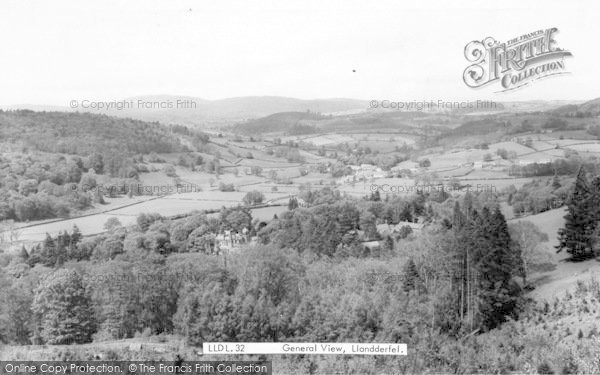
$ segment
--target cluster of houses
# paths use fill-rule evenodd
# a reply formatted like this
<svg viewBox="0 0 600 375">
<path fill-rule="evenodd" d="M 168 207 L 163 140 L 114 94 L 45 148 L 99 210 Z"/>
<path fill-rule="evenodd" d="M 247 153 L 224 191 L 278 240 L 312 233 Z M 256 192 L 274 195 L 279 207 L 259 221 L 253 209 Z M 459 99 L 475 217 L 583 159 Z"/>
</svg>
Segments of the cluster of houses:
<svg viewBox="0 0 600 375">
<path fill-rule="evenodd" d="M 247 244 L 257 243 L 258 237 L 254 236 L 250 237 L 248 229 L 244 228 L 241 234 L 234 231 L 224 231 L 216 235 L 215 238 L 213 253 L 219 254 L 240 248 L 242 245 Z M 423 227 L 424 224 L 404 221 L 394 225 L 388 224 L 378 224 L 376 227 L 379 234 L 383 236 L 392 236 L 401 233 L 403 227 L 410 227 L 413 233 L 419 233 Z M 361 244 L 370 250 L 379 249 L 381 248 L 381 241 L 366 241 Z"/>
<path fill-rule="evenodd" d="M 216 253 L 219 253 L 225 250 L 230 250 L 241 247 L 244 244 L 257 242 L 258 238 L 255 236 L 250 237 L 248 228 L 244 228 L 241 233 L 235 231 L 227 230 L 217 234 L 215 237 L 215 242 L 214 244 Z"/>
<path fill-rule="evenodd" d="M 373 179 L 390 177 L 390 173 L 384 171 L 380 168 L 374 165 L 370 164 L 361 164 L 360 166 L 352 165 L 349 166 L 353 173 L 349 175 L 342 177 L 339 182 L 342 184 L 347 184 Z"/>
</svg>

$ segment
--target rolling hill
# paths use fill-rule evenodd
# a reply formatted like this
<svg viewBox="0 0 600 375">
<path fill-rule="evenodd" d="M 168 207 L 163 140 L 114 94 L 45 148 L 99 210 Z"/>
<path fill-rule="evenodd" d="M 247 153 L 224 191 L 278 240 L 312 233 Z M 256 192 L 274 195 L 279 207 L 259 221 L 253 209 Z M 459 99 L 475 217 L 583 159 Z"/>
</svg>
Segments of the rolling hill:
<svg viewBox="0 0 600 375">
<path fill-rule="evenodd" d="M 204 125 L 216 122 L 225 122 L 238 121 L 263 117 L 280 112 L 304 112 L 331 113 L 366 109 L 369 104 L 365 101 L 341 98 L 306 100 L 274 96 L 258 96 L 229 98 L 217 100 L 207 100 L 197 97 L 170 95 L 148 95 L 116 99 L 117 102 L 127 102 L 131 104 L 121 109 L 100 110 L 89 108 L 82 108 L 81 102 L 76 109 L 68 107 L 29 105 L 4 106 L 5 109 L 17 109 L 67 111 L 78 111 L 132 118 L 147 121 L 157 121 L 167 124 Z M 161 103 L 169 103 L 165 108 L 161 108 Z"/>
<path fill-rule="evenodd" d="M 17 110 L 15 111 L 0 111 L 0 142 L 7 143 L 20 144 L 40 151 L 84 155 L 89 155 L 95 152 L 107 153 L 113 151 L 124 152 L 130 154 L 156 152 L 177 152 L 183 149 L 178 137 L 166 126 L 156 123 L 150 123 L 137 120 L 116 118 L 103 115 L 84 113 L 46 112 L 36 112 L 28 110 Z"/>
<path fill-rule="evenodd" d="M 596 99 L 591 100 L 584 103 L 579 106 L 579 111 L 582 112 L 589 112 L 596 115 L 600 114 L 600 98 L 596 98 Z"/>
</svg>

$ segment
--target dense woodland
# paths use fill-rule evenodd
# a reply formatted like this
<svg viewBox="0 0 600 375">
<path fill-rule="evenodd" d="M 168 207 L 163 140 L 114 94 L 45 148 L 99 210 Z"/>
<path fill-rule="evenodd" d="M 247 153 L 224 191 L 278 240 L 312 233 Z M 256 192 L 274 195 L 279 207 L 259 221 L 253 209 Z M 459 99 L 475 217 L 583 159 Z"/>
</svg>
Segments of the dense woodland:
<svg viewBox="0 0 600 375">
<path fill-rule="evenodd" d="M 19 141 L 26 140 L 28 146 L 34 149 L 54 153 L 73 154 L 85 156 L 95 153 L 106 153 L 117 152 L 119 156 L 123 154 L 146 154 L 152 152 L 160 153 L 182 151 L 182 146 L 176 137 L 164 126 L 157 123 L 149 123 L 137 120 L 116 118 L 103 115 L 94 115 L 86 113 L 38 112 L 26 110 L 0 112 L 0 139 L 4 141 Z"/>
<path fill-rule="evenodd" d="M 192 347 L 206 341 L 270 341 L 405 342 L 419 353 L 412 364 L 382 361 L 379 366 L 416 366 L 421 371 L 492 371 L 523 368 L 525 361 L 532 366 L 549 366 L 555 359 L 530 357 L 517 347 L 532 324 L 523 326 L 530 316 L 543 314 L 523 295 L 535 245 L 526 240 L 540 233 L 535 228 L 509 227 L 493 198 L 468 194 L 461 198 L 449 198 L 440 203 L 421 193 L 409 198 L 382 199 L 375 194 L 360 200 L 346 198 L 331 188 L 303 193 L 310 206 L 302 208 L 290 201 L 290 210 L 267 224 L 252 219 L 247 207 L 225 209 L 215 218 L 199 212 L 175 221 L 156 215 L 141 215 L 134 227 L 111 226 L 107 234 L 84 238 L 77 228 L 54 238 L 48 236 L 43 244 L 30 249 L 23 248 L 19 254 L 0 256 L 0 292 L 0 341 L 11 344 L 73 344 L 152 335 L 176 335 Z M 214 246 L 214 233 L 224 230 L 242 231 L 246 227 L 260 242 L 233 253 L 218 252 Z M 382 223 L 396 224 L 405 221 L 428 222 L 421 234 L 404 233 L 381 237 L 374 225 Z M 495 345 L 509 334 L 514 347 L 502 348 L 503 360 L 487 361 L 481 350 L 496 353 Z M 379 238 L 382 246 L 375 250 L 362 246 L 363 241 Z M 302 365 L 284 358 L 275 364 L 288 368 Z M 325 371 L 331 362 L 313 365 Z M 127 353 L 112 354 L 116 358 L 129 358 Z M 463 355 L 478 352 L 467 360 Z"/>
<path fill-rule="evenodd" d="M 187 147 L 182 145 L 182 139 L 197 148 L 203 147 L 209 141 L 206 134 L 181 126 L 167 127 L 159 124 L 127 119 L 121 119 L 100 115 L 52 112 L 22 111 L 0 111 L 0 149 L 4 152 L 0 159 L 0 220 L 29 221 L 60 217 L 64 218 L 90 208 L 94 203 L 103 204 L 105 196 L 129 195 L 139 195 L 144 193 L 139 191 L 100 190 L 95 188 L 100 185 L 113 187 L 137 185 L 139 174 L 151 171 L 148 162 L 163 162 L 156 153 L 184 152 L 180 163 L 191 168 L 202 167 L 203 160 L 189 151 Z M 207 169 L 214 170 L 213 162 L 208 159 Z"/>
</svg>

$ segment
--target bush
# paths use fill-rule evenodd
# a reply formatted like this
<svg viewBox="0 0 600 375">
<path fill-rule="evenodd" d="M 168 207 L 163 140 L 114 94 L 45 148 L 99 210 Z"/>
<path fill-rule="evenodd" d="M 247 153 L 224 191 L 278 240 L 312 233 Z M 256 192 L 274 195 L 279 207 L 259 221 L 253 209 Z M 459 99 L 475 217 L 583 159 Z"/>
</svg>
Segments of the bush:
<svg viewBox="0 0 600 375">
<path fill-rule="evenodd" d="M 497 155 L 501 157 L 501 158 L 505 160 L 508 159 L 508 151 L 504 149 L 498 149 L 496 152 Z"/>
<path fill-rule="evenodd" d="M 544 361 L 545 362 L 540 363 L 537 368 L 537 373 L 541 375 L 554 374 L 554 372 L 552 368 L 548 363 Z"/>
<path fill-rule="evenodd" d="M 115 217 L 111 217 L 106 221 L 104 225 L 104 229 L 108 231 L 111 231 L 117 228 L 122 227 L 122 224 L 119 219 Z"/>
<path fill-rule="evenodd" d="M 226 184 L 222 182 L 220 182 L 219 185 L 219 191 L 224 192 L 231 192 L 235 191 L 235 187 L 232 183 L 228 184 Z"/>
<path fill-rule="evenodd" d="M 169 177 L 176 177 L 177 175 L 176 171 L 173 165 L 169 164 L 163 168 L 163 172 Z"/>
<path fill-rule="evenodd" d="M 258 191 L 251 191 L 253 192 L 249 192 L 244 196 L 243 200 L 244 204 L 249 205 L 257 205 L 263 203 L 263 202 L 265 198 L 264 194 Z"/>
</svg>

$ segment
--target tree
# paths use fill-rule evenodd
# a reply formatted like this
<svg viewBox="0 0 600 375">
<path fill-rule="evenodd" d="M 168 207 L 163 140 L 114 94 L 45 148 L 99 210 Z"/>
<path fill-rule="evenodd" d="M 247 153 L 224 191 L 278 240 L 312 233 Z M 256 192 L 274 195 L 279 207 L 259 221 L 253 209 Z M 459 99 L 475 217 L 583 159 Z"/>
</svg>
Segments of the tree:
<svg viewBox="0 0 600 375">
<path fill-rule="evenodd" d="M 104 225 L 104 229 L 107 231 L 112 231 L 123 226 L 119 219 L 115 217 L 112 217 L 108 219 L 107 220 Z"/>
<path fill-rule="evenodd" d="M 216 243 L 216 239 L 214 234 L 210 233 L 209 229 L 207 225 L 201 225 L 190 233 L 187 239 L 187 243 L 186 247 L 188 251 L 193 252 L 200 252 L 208 254 L 213 254 L 215 250 Z"/>
<path fill-rule="evenodd" d="M 416 290 L 420 282 L 420 277 L 414 262 L 411 257 L 405 264 L 403 270 L 403 290 L 408 293 L 412 290 Z"/>
<path fill-rule="evenodd" d="M 498 150 L 497 148 L 496 154 L 500 156 L 501 158 L 505 160 L 508 159 L 508 151 L 506 149 L 500 148 Z"/>
<path fill-rule="evenodd" d="M 208 272 L 205 283 L 194 285 L 186 285 L 178 303 L 178 308 L 173 320 L 178 333 L 182 334 L 190 345 L 199 345 L 206 341 L 235 341 L 237 332 L 237 307 L 231 296 L 231 281 L 226 272 L 220 269 L 214 269 Z"/>
<path fill-rule="evenodd" d="M 94 197 L 94 202 L 98 203 L 99 204 L 105 204 L 104 195 L 102 189 L 98 188 L 95 190 Z"/>
<path fill-rule="evenodd" d="M 278 175 L 277 171 L 273 169 L 269 170 L 268 174 L 271 181 L 276 182 Z"/>
<path fill-rule="evenodd" d="M 532 271 L 544 266 L 552 264 L 552 258 L 549 253 L 545 250 L 542 242 L 548 242 L 548 236 L 539 229 L 536 225 L 529 221 L 525 220 L 520 221 L 509 225 L 509 231 L 511 238 L 515 240 L 522 252 L 523 266 L 523 272 L 522 276 L 524 285 L 527 285 L 527 275 Z"/>
<path fill-rule="evenodd" d="M 520 249 L 512 240 L 509 234 L 505 218 L 497 207 L 492 214 L 486 206 L 479 212 L 472 208 L 474 198 L 470 196 L 464 212 L 457 203 L 454 209 L 454 217 L 452 221 L 452 235 L 448 244 L 451 261 L 451 301 L 458 324 L 448 321 L 452 329 L 466 328 L 471 332 L 474 328 L 491 329 L 503 322 L 506 318 L 514 313 L 520 290 L 512 280 L 514 276 L 521 275 L 522 265 Z"/>
<path fill-rule="evenodd" d="M 78 246 L 81 241 L 83 237 L 83 236 L 80 230 L 77 225 L 73 225 L 72 233 L 70 237 L 70 241 L 68 249 L 68 254 L 67 254 L 69 259 L 73 259 L 74 258 L 70 255 L 78 252 Z M 82 260 L 78 258 L 77 260 Z"/>
<path fill-rule="evenodd" d="M 267 247 L 250 249 L 245 254 L 238 276 L 241 282 L 235 291 L 237 304 L 241 310 L 237 313 L 239 324 L 239 340 L 258 341 L 266 340 L 275 342 L 281 339 L 291 336 L 290 324 L 294 312 L 294 308 L 300 300 L 300 285 L 301 276 L 304 272 L 304 267 L 299 257 L 290 251 Z"/>
<path fill-rule="evenodd" d="M 388 235 L 383 239 L 382 244 L 382 252 L 384 255 L 388 255 L 393 253 L 394 249 L 394 239 L 390 236 Z"/>
<path fill-rule="evenodd" d="M 141 231 L 144 232 L 148 230 L 151 224 L 162 219 L 161 215 L 157 213 L 142 213 L 136 218 L 137 224 L 138 226 Z"/>
<path fill-rule="evenodd" d="M 262 174 L 262 167 L 258 166 L 252 166 L 250 170 L 251 170 L 251 174 L 258 176 L 261 176 Z"/>
<path fill-rule="evenodd" d="M 31 322 L 31 304 L 33 296 L 30 288 L 21 280 L 14 282 L 4 275 L 0 275 L 0 342 L 13 344 L 24 345 L 30 344 Z"/>
<path fill-rule="evenodd" d="M 83 280 L 77 271 L 66 269 L 61 269 L 44 278 L 35 292 L 32 308 L 37 324 L 37 333 L 44 343 L 53 345 L 62 344 L 78 344 L 90 342 L 95 329 L 94 312 L 91 306 L 91 300 L 83 284 Z"/>
<path fill-rule="evenodd" d="M 19 253 L 19 258 L 26 262 L 29 258 L 29 254 L 26 249 L 24 245 L 23 244 Z"/>
<path fill-rule="evenodd" d="M 174 166 L 170 164 L 167 164 L 163 169 L 164 172 L 166 176 L 171 177 L 177 177 L 177 174 Z"/>
<path fill-rule="evenodd" d="M 556 189 L 560 188 L 561 186 L 560 182 L 556 173 L 553 178 L 552 185 L 553 188 Z"/>
<path fill-rule="evenodd" d="M 258 191 L 251 191 L 246 194 L 243 199 L 244 204 L 249 206 L 254 205 L 262 204 L 265 198 L 264 194 Z"/>
<path fill-rule="evenodd" d="M 408 225 L 403 225 L 400 229 L 398 233 L 398 237 L 402 239 L 403 239 L 407 237 L 411 234 L 413 233 L 412 227 L 411 227 Z"/>
<path fill-rule="evenodd" d="M 222 211 L 220 215 L 221 217 L 221 222 L 223 229 L 228 230 L 232 230 L 236 232 L 241 233 L 244 228 L 252 228 L 252 217 L 248 209 L 240 209 L 236 208 L 228 210 Z"/>
<path fill-rule="evenodd" d="M 104 172 L 104 163 L 102 155 L 101 155 L 97 153 L 93 153 L 88 159 L 88 163 L 87 163 L 89 168 L 93 169 L 96 174 L 103 174 Z"/>
<path fill-rule="evenodd" d="M 289 199 L 288 206 L 288 210 L 292 211 L 293 210 L 299 207 L 298 201 L 296 197 L 293 197 Z"/>
<path fill-rule="evenodd" d="M 180 166 L 184 167 L 188 167 L 190 165 L 186 157 L 182 155 L 179 155 L 177 163 Z"/>
<path fill-rule="evenodd" d="M 370 241 L 375 240 L 379 240 L 380 238 L 376 225 L 376 219 L 374 215 L 367 211 L 362 213 L 360 217 L 360 228 L 364 233 L 364 239 Z"/>
<path fill-rule="evenodd" d="M 372 192 L 370 196 L 369 195 L 369 200 L 372 201 L 377 201 L 375 202 L 381 201 L 381 198 L 379 190 L 375 190 L 377 191 Z"/>
<path fill-rule="evenodd" d="M 219 185 L 219 191 L 224 192 L 231 192 L 235 191 L 235 187 L 233 183 L 227 184 L 220 182 Z"/>
<path fill-rule="evenodd" d="M 308 175 L 309 171 L 309 169 L 305 166 L 300 166 L 302 167 L 298 167 L 300 168 L 298 169 L 301 176 L 305 176 Z"/>
<path fill-rule="evenodd" d="M 506 317 L 512 315 L 515 309 L 519 292 L 518 288 L 512 281 L 513 276 L 520 275 L 523 268 L 520 248 L 511 239 L 505 218 L 498 207 L 491 214 L 485 206 L 475 222 L 480 227 L 474 228 L 476 232 L 473 252 L 473 258 L 479 301 L 478 311 L 480 324 L 486 329 L 490 329 L 505 321 Z"/>
<path fill-rule="evenodd" d="M 574 190 L 567 203 L 568 212 L 565 216 L 565 227 L 559 230 L 559 243 L 556 248 L 558 253 L 565 249 L 575 260 L 582 260 L 588 258 L 593 254 L 592 247 L 592 238 L 598 218 L 594 216 L 595 209 L 589 205 L 597 198 L 592 196 L 588 182 L 583 167 L 580 167 L 575 182 Z M 595 195 L 599 195 L 597 191 Z"/>
<path fill-rule="evenodd" d="M 58 261 L 58 256 L 57 245 L 54 239 L 46 232 L 46 236 L 42 245 L 41 258 L 42 263 L 47 266 L 52 267 L 57 265 Z"/>
</svg>

